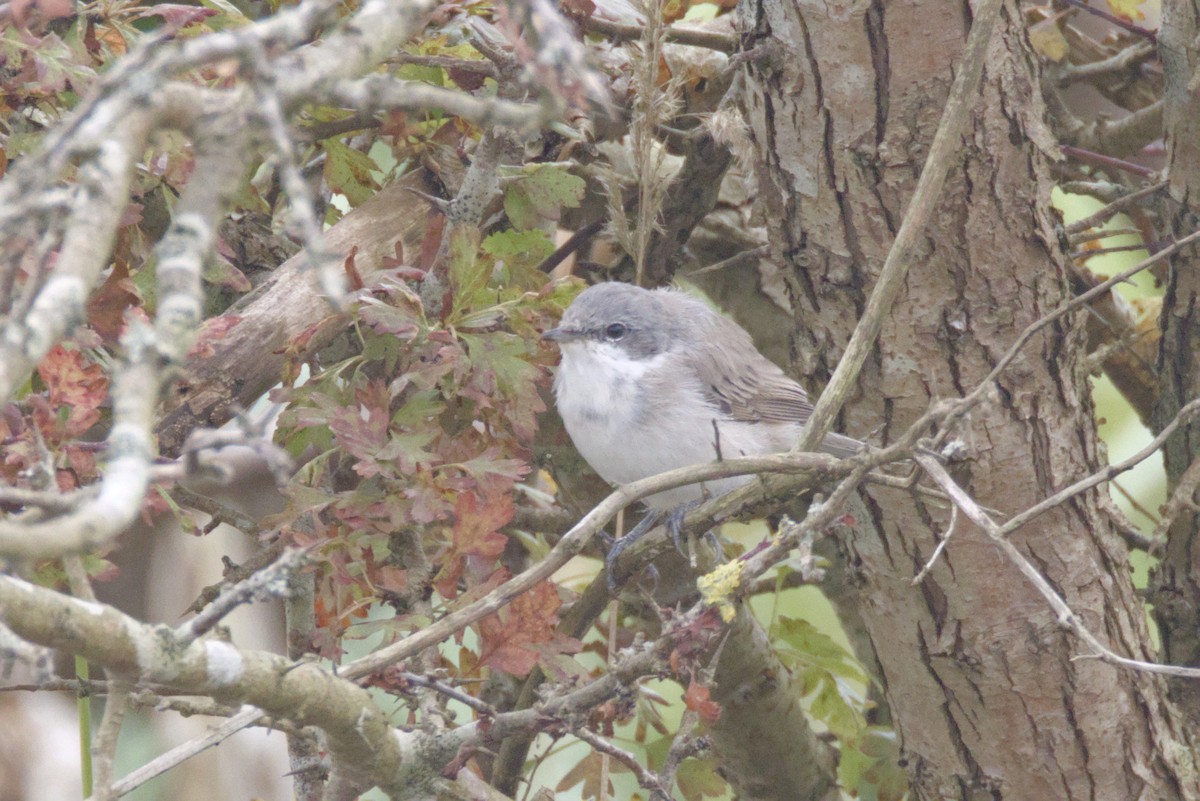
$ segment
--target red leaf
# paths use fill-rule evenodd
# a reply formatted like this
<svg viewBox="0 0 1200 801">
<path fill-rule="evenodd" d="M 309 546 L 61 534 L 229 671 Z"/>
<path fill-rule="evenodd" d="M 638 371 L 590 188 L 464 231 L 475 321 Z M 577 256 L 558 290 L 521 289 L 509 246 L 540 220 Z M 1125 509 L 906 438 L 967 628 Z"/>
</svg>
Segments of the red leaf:
<svg viewBox="0 0 1200 801">
<path fill-rule="evenodd" d="M 48 439 L 61 440 L 61 436 L 51 436 L 59 432 L 67 437 L 75 437 L 85 432 L 100 419 L 99 408 L 107 396 L 108 378 L 100 367 L 89 362 L 81 351 L 65 349 L 61 344 L 55 346 L 38 365 L 38 374 L 47 387 L 49 406 L 35 412 L 39 427 Z M 59 410 L 65 408 L 68 412 L 62 431 L 58 432 Z M 56 416 L 47 417 L 51 411 Z"/>
<path fill-rule="evenodd" d="M 539 656 L 548 653 L 573 653 L 579 650 L 581 644 L 576 640 L 561 634 L 557 631 L 558 611 L 562 602 L 556 587 L 551 582 L 543 582 L 479 624 L 481 643 L 480 664 L 487 665 L 518 676 L 526 675 L 537 663 Z"/>
<path fill-rule="evenodd" d="M 128 265 L 122 261 L 118 261 L 105 281 L 92 295 L 87 304 L 87 318 L 90 325 L 101 337 L 105 343 L 111 344 L 117 340 L 123 328 L 126 309 L 132 306 L 141 306 L 142 298 L 128 272 Z"/>
<path fill-rule="evenodd" d="M 199 22 L 206 18 L 217 14 L 218 10 L 202 7 L 168 3 L 155 5 L 143 9 L 134 16 L 144 18 L 156 16 L 160 17 L 170 26 L 174 28 L 182 28 L 188 25 Z"/>
<path fill-rule="evenodd" d="M 367 478 L 379 474 L 379 466 L 375 458 L 379 450 L 388 442 L 389 417 L 385 408 L 370 408 L 360 405 L 339 408 L 330 414 L 329 421 L 329 428 L 343 448 L 358 460 L 353 468 L 360 476 Z"/>
<path fill-rule="evenodd" d="M 712 723 L 719 719 L 721 714 L 721 706 L 710 699 L 710 690 L 708 686 L 699 684 L 693 680 L 689 685 L 685 693 L 684 699 L 686 707 L 690 710 L 697 712 L 701 719 L 707 723 Z"/>
<path fill-rule="evenodd" d="M 343 263 L 343 268 L 348 280 L 349 288 L 352 292 L 362 289 L 365 284 L 355 262 L 358 251 L 358 245 L 352 246 Z"/>
<path fill-rule="evenodd" d="M 450 549 L 444 558 L 442 571 L 435 584 L 439 592 L 447 597 L 454 597 L 457 593 L 457 584 L 463 574 L 468 557 L 479 560 L 490 566 L 503 552 L 509 538 L 498 530 L 511 521 L 514 511 L 512 496 L 505 492 L 498 492 L 482 498 L 473 492 L 462 492 L 456 497 L 454 514 L 455 518 Z"/>
</svg>

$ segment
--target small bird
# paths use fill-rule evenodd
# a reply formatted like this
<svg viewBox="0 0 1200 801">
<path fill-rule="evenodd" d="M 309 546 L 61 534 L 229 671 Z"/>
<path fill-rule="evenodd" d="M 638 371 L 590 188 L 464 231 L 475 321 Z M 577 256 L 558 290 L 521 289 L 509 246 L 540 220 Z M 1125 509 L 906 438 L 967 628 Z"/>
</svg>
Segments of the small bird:
<svg viewBox="0 0 1200 801">
<path fill-rule="evenodd" d="M 621 282 L 595 284 L 579 294 L 564 314 L 560 325 L 542 336 L 559 344 L 563 358 L 554 383 L 557 407 L 575 447 L 598 474 L 608 482 L 620 485 L 673 469 L 727 458 L 784 452 L 794 447 L 813 408 L 803 388 L 757 350 L 747 331 L 697 298 L 681 290 L 666 288 L 648 290 Z M 727 492 L 753 478 L 740 475 L 663 491 L 643 499 L 654 517 Z M 841 434 L 828 434 L 821 450 L 839 457 L 851 457 L 866 446 Z"/>
</svg>

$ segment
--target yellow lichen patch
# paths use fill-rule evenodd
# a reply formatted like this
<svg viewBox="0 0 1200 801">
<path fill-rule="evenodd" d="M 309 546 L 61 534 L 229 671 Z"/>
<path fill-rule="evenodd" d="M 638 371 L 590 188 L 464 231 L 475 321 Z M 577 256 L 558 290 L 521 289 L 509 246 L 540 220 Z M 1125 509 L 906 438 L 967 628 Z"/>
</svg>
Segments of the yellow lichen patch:
<svg viewBox="0 0 1200 801">
<path fill-rule="evenodd" d="M 705 603 L 717 607 L 723 620 L 727 623 L 732 621 L 736 612 L 733 595 L 740 585 L 740 563 L 735 560 L 721 565 L 709 573 L 699 578 L 697 584 L 699 590 Z"/>
</svg>

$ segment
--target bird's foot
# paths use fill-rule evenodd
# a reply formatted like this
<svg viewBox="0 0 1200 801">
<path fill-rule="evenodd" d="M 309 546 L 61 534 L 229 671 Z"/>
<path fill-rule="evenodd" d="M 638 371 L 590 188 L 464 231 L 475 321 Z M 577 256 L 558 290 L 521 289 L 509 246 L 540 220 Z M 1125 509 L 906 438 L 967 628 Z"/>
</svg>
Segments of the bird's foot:
<svg viewBox="0 0 1200 801">
<path fill-rule="evenodd" d="M 607 584 L 610 594 L 615 594 L 623 581 L 617 577 L 617 565 L 620 555 L 630 546 L 652 529 L 662 517 L 662 513 L 656 510 L 647 510 L 644 516 L 634 528 L 626 534 L 612 542 L 605 559 L 605 569 Z"/>
<path fill-rule="evenodd" d="M 682 525 L 687 513 L 699 505 L 703 501 L 695 501 L 682 504 L 670 512 L 665 523 L 672 537 L 673 542 L 677 551 L 688 559 L 689 565 L 692 569 L 696 569 L 698 561 L 693 538 L 685 538 L 682 529 Z M 718 562 L 723 560 L 723 550 L 715 529 L 708 529 L 703 535 L 704 540 L 714 552 Z"/>
</svg>

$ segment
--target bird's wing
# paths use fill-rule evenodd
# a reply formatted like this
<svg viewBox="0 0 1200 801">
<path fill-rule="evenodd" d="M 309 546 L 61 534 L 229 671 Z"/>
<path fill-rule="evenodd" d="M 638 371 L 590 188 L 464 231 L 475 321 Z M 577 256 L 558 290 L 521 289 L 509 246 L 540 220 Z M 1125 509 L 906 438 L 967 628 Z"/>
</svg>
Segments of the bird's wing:
<svg viewBox="0 0 1200 801">
<path fill-rule="evenodd" d="M 712 405 L 733 421 L 751 422 L 806 424 L 814 409 L 804 389 L 758 351 L 748 333 L 733 321 L 718 314 L 690 314 L 676 315 L 691 329 L 686 332 L 685 341 L 706 343 L 706 348 L 681 348 L 680 353 L 687 360 L 702 386 L 702 390 Z M 865 446 L 856 439 L 831 432 L 822 441 L 821 450 L 841 458 L 853 457 Z M 672 302 L 683 303 L 702 303 L 698 300 L 683 298 Z"/>
<path fill-rule="evenodd" d="M 743 422 L 768 422 L 805 424 L 813 409 L 804 389 L 772 362 L 758 352 L 748 334 L 735 323 L 721 316 L 708 316 L 700 334 L 707 345 L 702 357 L 695 351 L 690 349 L 685 353 L 711 402 L 732 419 Z"/>
</svg>

